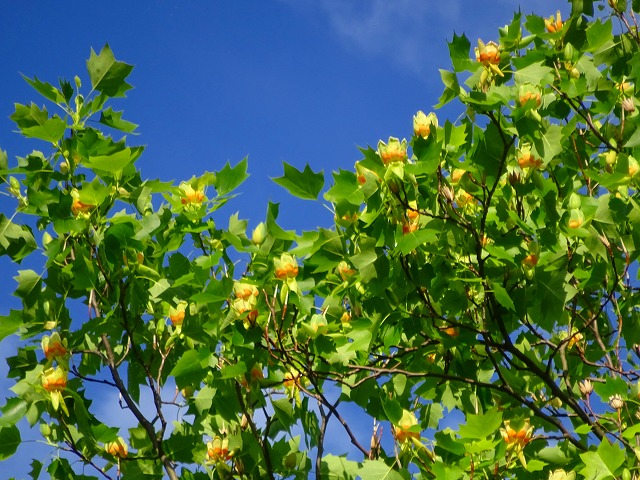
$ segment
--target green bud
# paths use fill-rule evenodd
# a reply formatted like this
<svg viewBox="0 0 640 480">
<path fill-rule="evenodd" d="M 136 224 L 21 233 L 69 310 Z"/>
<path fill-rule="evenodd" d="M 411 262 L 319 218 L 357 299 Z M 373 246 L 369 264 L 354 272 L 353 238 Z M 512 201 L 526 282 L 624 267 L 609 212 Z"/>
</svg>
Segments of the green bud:
<svg viewBox="0 0 640 480">
<path fill-rule="evenodd" d="M 81 81 L 80 77 L 76 75 L 74 78 L 74 81 L 77 89 L 80 89 L 81 87 Z"/>
<path fill-rule="evenodd" d="M 60 170 L 61 173 L 66 175 L 67 174 L 69 170 L 69 166 L 67 162 L 66 161 L 62 161 L 59 166 Z"/>
<path fill-rule="evenodd" d="M 564 49 L 564 58 L 565 62 L 572 62 L 575 57 L 575 50 L 571 43 L 567 43 Z"/>
<path fill-rule="evenodd" d="M 581 206 L 581 200 L 579 195 L 574 192 L 570 194 L 568 202 L 568 205 L 570 209 L 579 209 Z"/>
<path fill-rule="evenodd" d="M 605 156 L 605 160 L 608 165 L 614 165 L 617 159 L 617 153 L 613 150 L 608 150 Z"/>
<path fill-rule="evenodd" d="M 45 231 L 43 234 L 42 239 L 42 243 L 44 248 L 45 246 L 45 249 L 52 240 L 53 242 L 53 237 L 47 232 Z"/>
<path fill-rule="evenodd" d="M 43 437 L 47 438 L 47 437 L 51 436 L 52 432 L 52 430 L 49 424 L 45 423 L 41 423 L 40 426 L 40 431 Z"/>
<path fill-rule="evenodd" d="M 264 222 L 260 222 L 257 227 L 253 230 L 252 235 L 252 242 L 256 245 L 260 245 L 264 242 L 266 235 L 267 231 L 266 226 Z"/>
<path fill-rule="evenodd" d="M 17 178 L 13 177 L 14 176 L 9 176 L 9 180 L 10 190 L 11 193 L 17 196 L 20 195 L 20 183 Z"/>
</svg>

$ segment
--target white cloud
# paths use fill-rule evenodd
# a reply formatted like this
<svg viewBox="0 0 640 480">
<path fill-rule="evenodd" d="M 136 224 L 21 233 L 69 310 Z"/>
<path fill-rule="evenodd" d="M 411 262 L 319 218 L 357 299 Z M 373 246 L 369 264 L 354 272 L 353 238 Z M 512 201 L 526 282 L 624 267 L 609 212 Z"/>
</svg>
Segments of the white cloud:
<svg viewBox="0 0 640 480">
<path fill-rule="evenodd" d="M 331 26 L 341 40 L 350 48 L 354 48 L 366 54 L 380 57 L 382 62 L 396 63 L 415 73 L 421 73 L 426 65 L 431 47 L 441 34 L 437 26 L 443 24 L 454 25 L 460 17 L 460 0 L 451 0 L 447 2 L 429 2 L 425 0 L 398 0 L 391 2 L 384 0 L 371 0 L 367 2 L 336 0 L 322 0 L 317 3 L 326 15 Z"/>
</svg>

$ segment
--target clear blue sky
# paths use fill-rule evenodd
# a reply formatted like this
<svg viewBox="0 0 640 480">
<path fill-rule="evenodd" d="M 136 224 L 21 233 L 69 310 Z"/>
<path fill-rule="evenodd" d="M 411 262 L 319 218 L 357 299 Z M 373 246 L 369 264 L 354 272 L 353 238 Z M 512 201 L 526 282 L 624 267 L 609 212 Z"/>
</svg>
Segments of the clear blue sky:
<svg viewBox="0 0 640 480">
<path fill-rule="evenodd" d="M 8 117 L 13 113 L 13 102 L 44 104 L 21 78 L 20 73 L 56 84 L 60 76 L 72 80 L 77 73 L 87 83 L 85 64 L 91 48 L 97 51 L 108 41 L 118 60 L 136 65 L 129 83 L 136 87 L 112 107 L 123 111 L 126 119 L 140 125 L 138 136 L 129 140 L 148 146 L 139 163 L 144 177 L 179 181 L 249 156 L 250 179 L 241 187 L 242 195 L 226 207 L 224 214 L 238 212 L 254 226 L 264 217 L 268 200 L 281 203 L 281 222 L 285 228 L 301 230 L 331 225 L 331 215 L 321 204 L 292 199 L 268 178 L 282 175 L 282 160 L 302 168 L 307 161 L 314 171 L 324 170 L 329 186 L 331 170 L 351 169 L 360 156 L 356 146 L 375 145 L 380 138 L 411 136 L 413 115 L 419 108 L 429 113 L 442 91 L 438 69 L 450 69 L 447 44 L 454 32 L 467 34 L 473 45 L 479 37 L 486 41 L 497 38 L 497 28 L 509 22 L 515 9 L 550 16 L 559 8 L 566 17 L 569 3 L 550 0 L 498 0 L 479 2 L 472 0 L 338 0 L 116 1 L 103 2 L 30 0 L 0 2 L 0 62 L 0 148 L 8 152 L 11 163 L 34 149 L 47 149 L 47 144 L 21 139 Z M 16 266 L 0 258 L 0 316 L 18 303 L 10 297 Z M 0 464 L 0 471 L 23 478 L 29 470 L 25 462 L 30 452 L 23 447 L 16 458 Z M 454 107 L 438 112 L 439 118 L 454 120 L 461 109 Z M 0 196 L 0 211 L 10 215 L 15 204 Z M 10 339 L 0 346 L 0 357 L 12 354 Z M 0 405 L 10 384 L 0 379 Z M 6 365 L 0 358 L 0 378 L 5 377 Z"/>
</svg>

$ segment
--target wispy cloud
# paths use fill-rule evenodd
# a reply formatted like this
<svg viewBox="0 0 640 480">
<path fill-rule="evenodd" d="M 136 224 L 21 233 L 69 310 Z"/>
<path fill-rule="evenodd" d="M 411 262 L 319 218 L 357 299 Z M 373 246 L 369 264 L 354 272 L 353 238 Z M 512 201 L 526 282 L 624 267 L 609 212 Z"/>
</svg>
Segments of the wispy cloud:
<svg viewBox="0 0 640 480">
<path fill-rule="evenodd" d="M 534 6 L 520 0 L 497 0 L 492 3 L 479 3 L 474 0 L 450 0 L 443 2 L 428 0 L 280 0 L 297 9 L 303 9 L 326 18 L 331 29 L 347 49 L 379 59 L 382 65 L 394 65 L 420 75 L 433 71 L 434 64 L 447 67 L 445 39 L 450 39 L 454 32 L 465 33 L 474 45 L 477 37 L 497 37 L 497 28 L 510 22 L 512 13 L 522 7 L 523 13 L 529 13 L 533 10 L 544 17 L 553 14 L 558 7 L 557 0 L 538 0 Z"/>
<path fill-rule="evenodd" d="M 366 2 L 337 0 L 320 0 L 315 3 L 327 17 L 330 24 L 337 35 L 348 47 L 372 56 L 380 57 L 381 62 L 395 63 L 415 73 L 423 73 L 434 42 L 438 38 L 442 42 L 440 24 L 455 25 L 459 19 L 461 11 L 460 0 L 451 0 L 447 2 L 428 2 L 424 0 L 398 0 L 391 2 L 384 0 L 371 0 Z"/>
</svg>

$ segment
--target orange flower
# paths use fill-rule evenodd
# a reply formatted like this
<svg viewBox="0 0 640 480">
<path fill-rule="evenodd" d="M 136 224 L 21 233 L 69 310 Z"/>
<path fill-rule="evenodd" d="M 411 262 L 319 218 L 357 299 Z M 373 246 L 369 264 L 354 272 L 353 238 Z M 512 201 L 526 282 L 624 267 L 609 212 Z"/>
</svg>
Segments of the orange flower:
<svg viewBox="0 0 640 480">
<path fill-rule="evenodd" d="M 214 462 L 224 462 L 230 459 L 233 455 L 229 453 L 228 443 L 228 439 L 225 437 L 224 439 L 216 435 L 212 441 L 207 442 L 207 455 L 210 460 Z"/>
<path fill-rule="evenodd" d="M 400 443 L 405 443 L 413 439 L 419 440 L 420 434 L 417 428 L 418 424 L 418 421 L 414 413 L 410 412 L 407 410 L 403 410 L 402 416 L 397 425 L 393 425 L 393 434 L 396 440 Z"/>
<path fill-rule="evenodd" d="M 204 201 L 205 195 L 203 191 L 199 189 L 198 190 L 194 189 L 192 185 L 186 182 L 182 182 L 179 187 L 182 191 L 181 200 L 182 205 L 194 205 L 198 206 Z"/>
<path fill-rule="evenodd" d="M 542 165 L 542 161 L 536 158 L 532 155 L 530 151 L 523 151 L 518 159 L 518 163 L 521 168 L 536 168 Z"/>
<path fill-rule="evenodd" d="M 478 42 L 478 46 L 475 50 L 476 60 L 481 63 L 488 68 L 491 65 L 498 65 L 500 62 L 500 55 L 499 46 L 495 42 L 491 41 L 485 45 L 479 38 Z"/>
<path fill-rule="evenodd" d="M 44 336 L 41 343 L 45 356 L 48 360 L 52 360 L 56 358 L 61 358 L 67 355 L 67 350 L 66 346 L 67 344 L 66 339 L 62 340 L 58 332 L 54 332 L 51 336 Z"/>
<path fill-rule="evenodd" d="M 346 261 L 341 261 L 338 265 L 337 267 L 337 271 L 343 281 L 345 281 L 349 278 L 356 274 L 356 270 L 351 268 L 350 267 L 347 263 Z"/>
<path fill-rule="evenodd" d="M 555 33 L 562 29 L 563 25 L 560 12 L 558 9 L 555 19 L 552 15 L 548 19 L 544 19 L 545 26 L 547 30 L 551 33 Z"/>
<path fill-rule="evenodd" d="M 104 447 L 106 453 L 115 457 L 120 458 L 126 458 L 128 455 L 128 448 L 123 438 L 119 436 L 115 441 L 106 443 Z"/>
<path fill-rule="evenodd" d="M 238 298 L 249 301 L 254 300 L 259 294 L 257 287 L 248 283 L 240 282 L 236 282 L 234 285 L 234 295 Z"/>
<path fill-rule="evenodd" d="M 185 313 L 187 305 L 187 303 L 181 300 L 176 307 L 170 307 L 169 312 L 169 318 L 171 322 L 174 326 L 181 326 L 183 323 L 185 317 Z"/>
<path fill-rule="evenodd" d="M 288 279 L 295 278 L 299 272 L 299 268 L 296 260 L 290 254 L 284 253 L 278 258 L 274 259 L 275 270 L 275 274 L 276 278 L 281 279 Z"/>
<path fill-rule="evenodd" d="M 538 262 L 538 256 L 534 254 L 530 254 L 525 257 L 522 261 L 522 263 L 525 267 L 532 268 L 536 266 Z"/>
<path fill-rule="evenodd" d="M 418 111 L 413 118 L 414 135 L 419 136 L 427 138 L 431 132 L 431 127 L 438 128 L 438 120 L 436 116 L 433 112 L 427 115 L 422 111 Z"/>
<path fill-rule="evenodd" d="M 526 419 L 522 428 L 516 431 L 510 425 L 510 421 L 505 419 L 504 424 L 505 428 L 501 428 L 500 432 L 503 439 L 507 444 L 507 449 L 514 449 L 520 452 L 531 440 L 534 429 L 534 427 L 530 425 L 530 420 Z"/>
<path fill-rule="evenodd" d="M 380 140 L 378 143 L 378 152 L 384 164 L 387 165 L 394 162 L 405 162 L 407 159 L 407 143 L 405 139 L 401 141 L 397 138 L 393 137 L 389 137 L 388 144 Z"/>
<path fill-rule="evenodd" d="M 523 106 L 527 104 L 530 100 L 535 100 L 536 106 L 536 107 L 540 107 L 541 101 L 540 93 L 536 92 L 525 92 L 520 95 L 519 100 L 520 105 Z"/>
<path fill-rule="evenodd" d="M 59 367 L 53 367 L 55 368 L 50 368 L 44 371 L 41 381 L 42 387 L 48 392 L 61 392 L 66 388 L 67 384 L 67 378 L 68 374 L 67 371 Z"/>
</svg>

